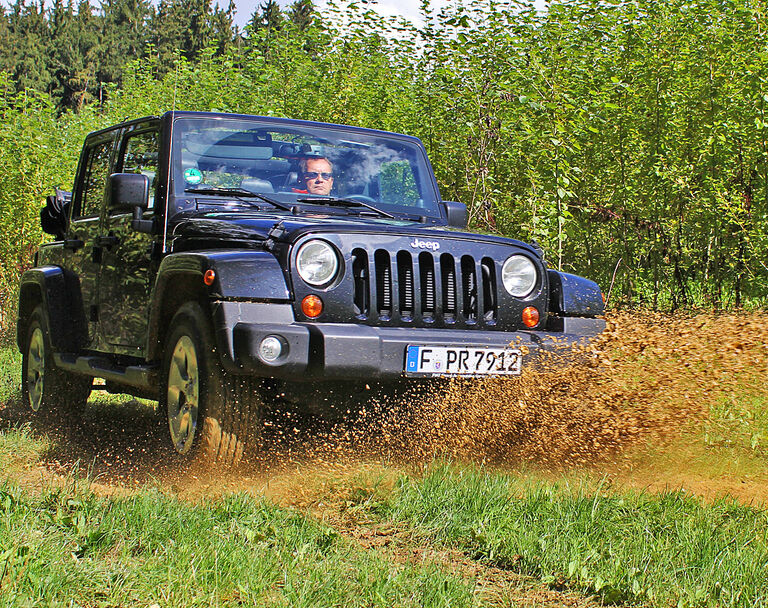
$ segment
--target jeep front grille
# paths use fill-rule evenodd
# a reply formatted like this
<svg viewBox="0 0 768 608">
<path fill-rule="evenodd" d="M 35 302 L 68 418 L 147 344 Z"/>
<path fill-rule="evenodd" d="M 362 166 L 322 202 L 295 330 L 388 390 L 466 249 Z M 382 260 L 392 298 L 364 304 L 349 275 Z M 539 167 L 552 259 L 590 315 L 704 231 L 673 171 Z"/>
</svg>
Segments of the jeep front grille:
<svg viewBox="0 0 768 608">
<path fill-rule="evenodd" d="M 398 251 L 394 256 L 384 249 L 368 250 L 357 248 L 352 251 L 353 296 L 356 318 L 373 322 L 385 322 L 394 320 L 442 325 L 462 324 L 469 326 L 485 326 L 496 325 L 498 311 L 495 261 L 487 256 L 479 260 L 469 255 L 455 256 L 448 253 Z"/>
</svg>

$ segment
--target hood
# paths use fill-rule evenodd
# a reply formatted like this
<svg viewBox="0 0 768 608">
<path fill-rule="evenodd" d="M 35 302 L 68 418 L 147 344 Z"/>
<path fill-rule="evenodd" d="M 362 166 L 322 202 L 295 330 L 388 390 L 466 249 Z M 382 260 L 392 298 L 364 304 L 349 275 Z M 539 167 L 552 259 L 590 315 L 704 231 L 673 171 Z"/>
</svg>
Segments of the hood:
<svg viewBox="0 0 768 608">
<path fill-rule="evenodd" d="M 418 222 L 384 218 L 353 217 L 319 213 L 287 216 L 283 214 L 214 212 L 189 216 L 180 220 L 172 230 L 173 238 L 217 240 L 227 244 L 236 241 L 273 241 L 291 243 L 307 233 L 366 233 L 387 234 L 412 237 L 420 239 L 446 239 L 512 245 L 522 248 L 539 257 L 542 253 L 538 247 L 515 239 L 456 230 L 445 226 L 426 225 Z"/>
</svg>

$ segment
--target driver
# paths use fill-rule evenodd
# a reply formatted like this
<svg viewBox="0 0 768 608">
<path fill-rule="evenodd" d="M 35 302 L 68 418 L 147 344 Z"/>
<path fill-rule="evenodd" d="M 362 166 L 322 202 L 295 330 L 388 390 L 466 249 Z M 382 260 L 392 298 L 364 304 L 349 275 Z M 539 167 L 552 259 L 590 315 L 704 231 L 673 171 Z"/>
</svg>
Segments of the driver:
<svg viewBox="0 0 768 608">
<path fill-rule="evenodd" d="M 334 183 L 333 170 L 333 164 L 325 157 L 318 157 L 314 158 L 305 158 L 300 161 L 300 166 L 301 174 L 299 178 L 299 183 L 305 186 L 307 194 L 323 195 L 328 196 L 330 193 Z"/>
</svg>

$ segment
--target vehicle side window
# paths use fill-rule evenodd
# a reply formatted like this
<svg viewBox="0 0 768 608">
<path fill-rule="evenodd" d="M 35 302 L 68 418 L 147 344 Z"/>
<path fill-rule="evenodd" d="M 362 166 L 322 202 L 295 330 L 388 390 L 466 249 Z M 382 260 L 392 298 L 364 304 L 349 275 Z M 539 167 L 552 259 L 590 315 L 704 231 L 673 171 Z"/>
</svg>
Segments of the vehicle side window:
<svg viewBox="0 0 768 608">
<path fill-rule="evenodd" d="M 147 176 L 150 181 L 149 208 L 153 209 L 158 177 L 158 155 L 159 145 L 157 131 L 137 133 L 128 137 L 123 148 L 123 154 L 119 165 L 121 172 L 142 174 Z"/>
<path fill-rule="evenodd" d="M 109 172 L 110 157 L 112 146 L 112 141 L 105 141 L 90 149 L 87 161 L 83 192 L 78 217 L 99 216 Z"/>
<path fill-rule="evenodd" d="M 112 151 L 112 141 L 106 141 L 96 145 L 88 151 L 88 159 L 86 163 L 85 179 L 83 183 L 83 195 L 80 204 L 80 211 L 76 217 L 87 217 L 98 216 L 101 210 L 101 204 L 104 199 L 104 190 L 107 185 L 107 178 L 109 174 L 109 158 Z"/>
</svg>

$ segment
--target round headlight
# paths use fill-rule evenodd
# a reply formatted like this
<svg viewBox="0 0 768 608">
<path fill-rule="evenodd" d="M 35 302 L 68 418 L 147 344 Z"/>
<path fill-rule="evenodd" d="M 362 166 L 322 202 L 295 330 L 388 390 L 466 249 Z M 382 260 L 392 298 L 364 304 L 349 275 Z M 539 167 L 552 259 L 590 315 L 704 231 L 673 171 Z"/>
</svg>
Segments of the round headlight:
<svg viewBox="0 0 768 608">
<path fill-rule="evenodd" d="M 502 281 L 509 294 L 515 297 L 524 297 L 531 293 L 537 282 L 537 273 L 535 265 L 528 257 L 521 255 L 514 255 L 506 260 L 502 268 Z"/>
<path fill-rule="evenodd" d="M 339 267 L 338 257 L 333 247 L 324 241 L 320 240 L 309 240 L 299 248 L 296 259 L 296 263 L 298 274 L 306 283 L 316 286 L 327 284 L 335 278 Z"/>
</svg>

